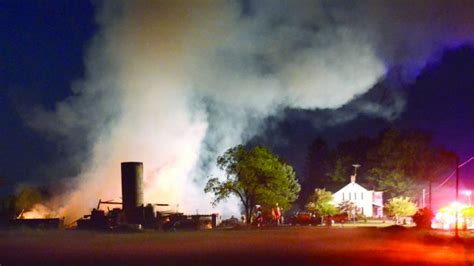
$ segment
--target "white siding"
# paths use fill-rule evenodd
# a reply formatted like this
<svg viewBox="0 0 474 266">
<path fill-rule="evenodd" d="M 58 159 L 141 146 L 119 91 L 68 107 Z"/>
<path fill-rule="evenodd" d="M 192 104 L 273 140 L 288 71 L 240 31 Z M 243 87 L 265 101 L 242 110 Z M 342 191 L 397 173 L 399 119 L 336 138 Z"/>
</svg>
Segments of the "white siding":
<svg viewBox="0 0 474 266">
<path fill-rule="evenodd" d="M 364 188 L 358 184 L 354 182 L 355 183 L 350 183 L 335 193 L 333 194 L 334 200 L 333 198 L 333 202 L 336 206 L 345 200 L 349 200 L 355 204 L 362 212 L 365 216 L 370 217 L 374 216 L 373 209 L 373 197 L 374 191 L 370 191 Z"/>
</svg>

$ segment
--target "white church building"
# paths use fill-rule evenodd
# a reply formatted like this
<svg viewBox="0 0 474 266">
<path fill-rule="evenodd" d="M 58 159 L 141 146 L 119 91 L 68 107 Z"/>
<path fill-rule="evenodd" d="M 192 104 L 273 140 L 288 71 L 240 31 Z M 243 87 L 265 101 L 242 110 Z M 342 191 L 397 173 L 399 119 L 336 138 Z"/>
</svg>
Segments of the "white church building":
<svg viewBox="0 0 474 266">
<path fill-rule="evenodd" d="M 333 194 L 333 204 L 337 206 L 341 203 L 345 201 L 349 201 L 353 203 L 356 207 L 357 213 L 360 213 L 367 217 L 383 217 L 383 192 L 378 191 L 368 190 L 357 183 L 356 184 L 355 175 L 351 175 L 351 182 Z"/>
</svg>

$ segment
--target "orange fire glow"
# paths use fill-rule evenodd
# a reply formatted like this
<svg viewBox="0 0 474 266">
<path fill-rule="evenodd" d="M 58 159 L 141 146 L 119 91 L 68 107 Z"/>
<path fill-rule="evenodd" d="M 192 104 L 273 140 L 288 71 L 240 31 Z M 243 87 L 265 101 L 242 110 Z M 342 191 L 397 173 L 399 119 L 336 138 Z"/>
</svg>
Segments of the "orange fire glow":
<svg viewBox="0 0 474 266">
<path fill-rule="evenodd" d="M 18 217 L 21 219 L 37 219 L 52 218 L 56 218 L 54 214 L 50 209 L 45 206 L 41 204 L 35 204 L 31 210 L 24 212 Z"/>
</svg>

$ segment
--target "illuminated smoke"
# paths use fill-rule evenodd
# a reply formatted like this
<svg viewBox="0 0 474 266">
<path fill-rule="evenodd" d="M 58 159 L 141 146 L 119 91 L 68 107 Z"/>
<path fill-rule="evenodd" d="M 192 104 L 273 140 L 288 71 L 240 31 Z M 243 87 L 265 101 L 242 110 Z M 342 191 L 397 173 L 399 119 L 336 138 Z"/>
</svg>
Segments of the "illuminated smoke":
<svg viewBox="0 0 474 266">
<path fill-rule="evenodd" d="M 406 17 L 412 20 L 405 21 L 404 8 L 365 4 L 355 5 L 337 1 L 282 1 L 260 1 L 242 4 L 231 1 L 107 1 L 99 7 L 97 19 L 100 29 L 91 44 L 85 61 L 87 72 L 85 79 L 73 84 L 74 96 L 58 103 L 54 112 L 48 112 L 39 108 L 29 120 L 31 126 L 67 144 L 74 157 L 68 161 L 80 166 L 82 172 L 74 180 L 70 190 L 64 192 L 49 205 L 73 219 L 87 212 L 100 199 L 120 199 L 120 161 L 143 161 L 145 170 L 145 202 L 180 204 L 180 211 L 193 212 L 198 208 L 201 213 L 210 211 L 210 198 L 202 192 L 206 175 L 219 173 L 213 166 L 215 156 L 232 146 L 246 141 L 258 132 L 262 119 L 278 113 L 284 107 L 308 109 L 323 108 L 337 108 L 365 92 L 385 74 L 386 66 L 411 64 L 410 58 L 415 58 L 415 65 L 423 62 L 435 50 L 433 45 L 412 38 L 420 36 L 414 32 L 407 37 L 396 30 L 409 30 L 412 23 L 418 25 L 417 32 L 423 32 L 425 24 L 418 24 L 411 11 Z M 225 214 L 239 212 L 235 202 L 230 202 L 220 210 Z M 365 105 L 361 108 L 367 112 L 383 112 L 383 106 Z M 444 26 L 440 21 L 435 26 Z"/>
</svg>

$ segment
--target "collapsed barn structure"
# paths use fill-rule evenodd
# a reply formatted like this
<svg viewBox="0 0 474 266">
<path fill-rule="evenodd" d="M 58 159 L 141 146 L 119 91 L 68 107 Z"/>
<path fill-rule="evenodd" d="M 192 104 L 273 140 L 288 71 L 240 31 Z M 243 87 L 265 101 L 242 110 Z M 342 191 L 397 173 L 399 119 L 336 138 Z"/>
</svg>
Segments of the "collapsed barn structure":
<svg viewBox="0 0 474 266">
<path fill-rule="evenodd" d="M 192 215 L 187 215 L 179 212 L 158 210 L 159 207 L 169 206 L 169 204 L 152 203 L 144 204 L 143 195 L 143 163 L 139 162 L 122 162 L 121 168 L 122 202 L 104 201 L 99 200 L 97 207 L 92 210 L 90 214 L 86 215 L 77 221 L 77 229 L 109 229 L 130 228 L 139 229 L 144 228 L 148 229 L 177 230 L 184 229 L 193 230 L 213 228 L 217 226 L 218 214 Z M 109 208 L 114 205 L 121 205 L 121 208 Z M 107 205 L 107 211 L 100 208 Z"/>
<path fill-rule="evenodd" d="M 169 204 L 151 203 L 145 204 L 143 198 L 143 162 L 121 162 L 121 168 L 122 202 L 112 201 L 103 201 L 99 199 L 97 207 L 93 209 L 90 214 L 85 215 L 75 222 L 77 229 L 98 230 L 135 229 L 181 230 L 191 230 L 208 229 L 216 227 L 218 223 L 218 214 L 206 214 L 186 215 L 180 212 L 167 210 L 163 211 L 158 209 L 169 206 Z M 15 226 L 22 226 L 40 228 L 59 228 L 63 226 L 63 219 L 55 218 L 47 219 L 17 219 L 11 220 L 10 225 Z"/>
</svg>

